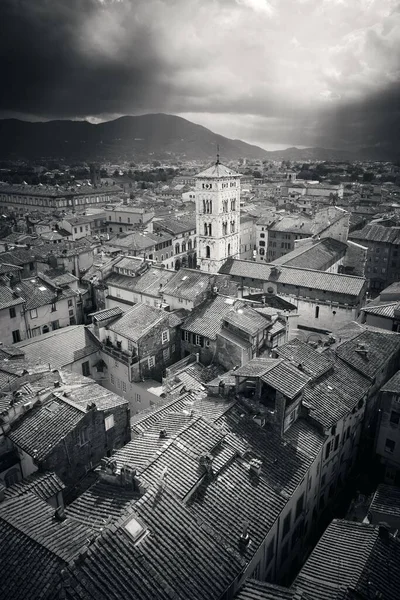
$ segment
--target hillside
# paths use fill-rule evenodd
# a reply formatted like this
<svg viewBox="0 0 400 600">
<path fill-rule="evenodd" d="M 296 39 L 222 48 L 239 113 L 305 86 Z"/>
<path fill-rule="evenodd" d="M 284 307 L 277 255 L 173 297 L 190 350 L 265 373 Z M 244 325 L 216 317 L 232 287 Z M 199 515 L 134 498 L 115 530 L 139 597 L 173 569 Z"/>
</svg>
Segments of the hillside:
<svg viewBox="0 0 400 600">
<path fill-rule="evenodd" d="M 215 133 L 204 127 L 177 116 L 164 114 L 148 114 L 140 116 L 127 116 L 99 124 L 92 124 L 86 121 L 74 121 L 64 120 L 44 122 L 30 122 L 14 119 L 0 120 L 0 160 L 13 159 L 34 159 L 47 158 L 92 161 L 158 159 L 209 160 L 215 157 L 219 144 L 222 160 L 236 160 L 242 157 L 263 160 L 289 160 L 296 161 L 319 160 L 347 161 L 362 160 L 390 160 L 399 156 L 398 148 L 386 147 L 385 146 L 361 149 L 355 153 L 343 150 L 314 147 L 301 149 L 293 147 L 278 151 L 267 151 L 257 146 L 235 139 L 230 139 Z"/>
<path fill-rule="evenodd" d="M 0 121 L 0 159 L 20 158 L 37 159 L 42 157 L 90 160 L 111 160 L 141 158 L 165 158 L 170 157 L 205 160 L 215 157 L 219 144 L 221 156 L 227 161 L 243 157 L 265 159 L 268 154 L 265 150 L 238 140 L 232 140 L 212 132 L 206 128 L 176 116 L 163 114 L 149 114 L 149 115 L 124 117 L 95 125 L 85 121 L 68 121 L 28 122 L 12 119 Z"/>
</svg>

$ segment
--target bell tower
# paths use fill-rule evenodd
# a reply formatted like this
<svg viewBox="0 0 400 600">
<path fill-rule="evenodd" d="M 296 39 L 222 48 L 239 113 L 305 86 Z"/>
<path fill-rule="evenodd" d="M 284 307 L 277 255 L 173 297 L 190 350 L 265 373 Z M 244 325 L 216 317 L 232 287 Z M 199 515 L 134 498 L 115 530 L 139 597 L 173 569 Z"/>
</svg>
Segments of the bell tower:
<svg viewBox="0 0 400 600">
<path fill-rule="evenodd" d="M 200 270 L 211 273 L 217 273 L 226 260 L 230 257 L 239 257 L 240 247 L 240 174 L 221 164 L 217 155 L 216 163 L 196 176 L 196 217 L 197 239 L 197 263 Z"/>
</svg>

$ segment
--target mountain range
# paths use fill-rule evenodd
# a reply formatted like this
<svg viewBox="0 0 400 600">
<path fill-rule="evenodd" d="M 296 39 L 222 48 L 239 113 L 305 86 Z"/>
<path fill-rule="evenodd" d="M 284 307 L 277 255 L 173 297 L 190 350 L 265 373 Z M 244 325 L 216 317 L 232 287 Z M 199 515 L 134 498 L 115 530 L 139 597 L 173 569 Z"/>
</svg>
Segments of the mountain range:
<svg viewBox="0 0 400 600">
<path fill-rule="evenodd" d="M 43 158 L 92 161 L 109 161 L 155 159 L 206 160 L 214 158 L 219 147 L 222 160 L 236 160 L 240 158 L 267 160 L 331 160 L 342 161 L 365 160 L 389 160 L 399 155 L 388 148 L 370 148 L 354 153 L 349 151 L 320 148 L 290 148 L 280 151 L 269 151 L 236 139 L 230 139 L 215 133 L 204 127 L 177 116 L 160 113 L 137 116 L 128 116 L 97 124 L 84 121 L 59 120 L 44 122 L 31 122 L 14 119 L 0 120 L 0 160 L 14 159 L 37 160 Z"/>
</svg>

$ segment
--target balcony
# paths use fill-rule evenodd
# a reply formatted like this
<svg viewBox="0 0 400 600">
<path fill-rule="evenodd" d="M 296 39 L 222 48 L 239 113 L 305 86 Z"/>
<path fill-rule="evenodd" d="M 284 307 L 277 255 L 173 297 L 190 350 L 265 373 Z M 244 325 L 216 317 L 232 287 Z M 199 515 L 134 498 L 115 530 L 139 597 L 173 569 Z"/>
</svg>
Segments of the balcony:
<svg viewBox="0 0 400 600">
<path fill-rule="evenodd" d="M 132 365 L 138 362 L 139 358 L 135 349 L 131 352 L 122 349 L 119 342 L 113 343 L 111 341 L 108 337 L 105 342 L 103 342 L 102 346 L 102 350 L 108 355 L 113 358 L 123 363 L 128 366 Z"/>
</svg>

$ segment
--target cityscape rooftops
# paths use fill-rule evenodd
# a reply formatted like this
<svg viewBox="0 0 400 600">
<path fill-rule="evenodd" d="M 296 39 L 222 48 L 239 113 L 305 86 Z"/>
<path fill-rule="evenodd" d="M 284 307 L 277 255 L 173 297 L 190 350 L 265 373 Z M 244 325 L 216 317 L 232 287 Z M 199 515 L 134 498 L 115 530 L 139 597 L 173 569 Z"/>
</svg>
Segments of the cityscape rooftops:
<svg viewBox="0 0 400 600">
<path fill-rule="evenodd" d="M 199 294 L 204 292 L 209 288 L 211 279 L 210 275 L 196 270 L 181 268 L 180 270 L 173 274 L 163 289 L 163 294 L 194 301 Z"/>
</svg>

